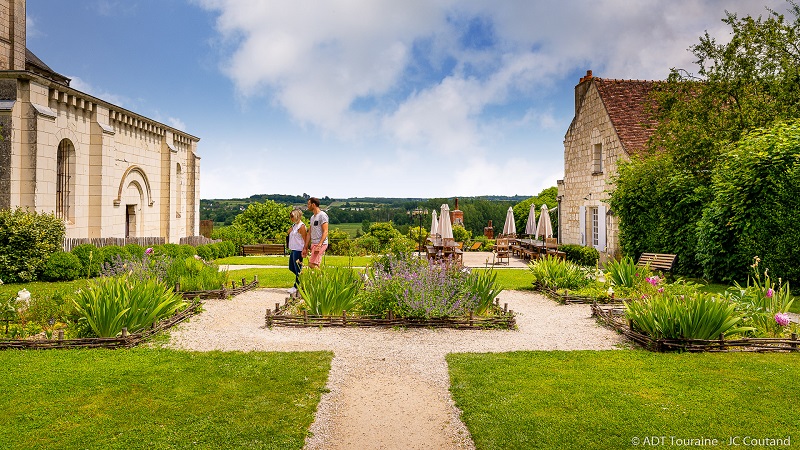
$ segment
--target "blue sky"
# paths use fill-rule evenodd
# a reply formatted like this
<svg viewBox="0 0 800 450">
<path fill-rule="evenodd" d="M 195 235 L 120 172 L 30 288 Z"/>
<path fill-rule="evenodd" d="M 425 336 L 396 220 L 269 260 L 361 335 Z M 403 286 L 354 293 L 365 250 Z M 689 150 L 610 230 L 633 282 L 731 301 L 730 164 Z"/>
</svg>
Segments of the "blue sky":
<svg viewBox="0 0 800 450">
<path fill-rule="evenodd" d="M 706 31 L 724 41 L 730 31 L 721 21 L 725 11 L 756 15 L 766 14 L 765 6 L 785 12 L 783 0 L 597 0 L 459 0 L 189 0 L 83 0 L 79 2 L 27 0 L 28 47 L 52 69 L 72 79 L 72 87 L 200 137 L 201 198 L 229 198 L 271 193 L 342 197 L 442 197 L 488 195 L 534 195 L 563 177 L 563 137 L 574 113 L 574 86 L 588 68 L 601 78 L 664 79 L 672 66 L 694 70 L 692 55 L 686 50 Z"/>
</svg>

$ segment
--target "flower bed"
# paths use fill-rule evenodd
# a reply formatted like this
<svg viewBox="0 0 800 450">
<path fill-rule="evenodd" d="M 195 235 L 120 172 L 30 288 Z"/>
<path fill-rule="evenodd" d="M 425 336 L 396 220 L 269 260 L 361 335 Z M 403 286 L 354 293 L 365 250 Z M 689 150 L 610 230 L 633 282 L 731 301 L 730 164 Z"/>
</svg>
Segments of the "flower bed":
<svg viewBox="0 0 800 450">
<path fill-rule="evenodd" d="M 292 303 L 288 301 L 282 306 L 277 303 L 275 309 L 267 309 L 265 317 L 265 324 L 268 329 L 274 326 L 299 327 L 389 327 L 429 328 L 480 329 L 516 329 L 516 324 L 514 310 L 507 310 L 507 303 L 504 308 L 500 310 L 498 298 L 494 306 L 498 311 L 496 315 L 486 317 L 473 315 L 459 317 L 434 317 L 430 318 L 410 317 L 396 317 L 389 311 L 385 316 L 375 315 L 369 316 L 349 315 L 344 310 L 341 315 L 309 315 L 306 310 L 301 314 L 291 314 Z"/>
<path fill-rule="evenodd" d="M 166 330 L 199 312 L 202 302 L 195 300 L 185 309 L 156 323 L 150 328 L 140 333 L 130 334 L 123 332 L 122 336 L 107 338 L 97 338 L 63 339 L 63 330 L 55 339 L 29 340 L 0 340 L 0 349 L 57 349 L 80 348 L 128 348 L 133 347 L 162 331 Z"/>
<path fill-rule="evenodd" d="M 541 287 L 535 290 L 563 304 L 588 304 L 601 303 L 601 299 L 603 304 L 620 304 L 627 300 L 614 297 L 602 299 L 593 297 L 571 295 L 568 290 L 564 295 L 555 290 L 545 287 Z"/>
<path fill-rule="evenodd" d="M 743 351 L 765 352 L 786 351 L 795 352 L 800 351 L 800 341 L 797 333 L 792 333 L 789 338 L 749 338 L 725 339 L 724 335 L 720 335 L 719 339 L 713 340 L 689 339 L 655 339 L 650 336 L 631 329 L 630 323 L 624 315 L 624 308 L 602 306 L 593 302 L 592 307 L 592 315 L 606 325 L 648 350 L 657 352 L 678 351 L 701 352 L 720 352 Z"/>
</svg>

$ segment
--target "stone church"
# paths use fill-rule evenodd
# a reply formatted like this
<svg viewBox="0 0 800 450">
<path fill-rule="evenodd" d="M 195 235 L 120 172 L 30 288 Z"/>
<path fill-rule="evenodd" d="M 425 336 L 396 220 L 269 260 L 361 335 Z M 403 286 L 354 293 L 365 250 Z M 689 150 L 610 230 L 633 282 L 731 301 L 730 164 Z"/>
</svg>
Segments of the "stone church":
<svg viewBox="0 0 800 450">
<path fill-rule="evenodd" d="M 575 115 L 566 133 L 564 141 L 564 179 L 558 181 L 559 240 L 564 244 L 576 244 L 593 247 L 601 251 L 601 261 L 605 260 L 605 254 L 619 257 L 620 251 L 618 220 L 606 203 L 613 188 L 612 178 L 616 175 L 618 161 L 627 160 L 633 155 L 644 150 L 656 124 L 648 116 L 649 96 L 656 82 L 652 81 L 607 79 L 594 77 L 589 70 L 586 76 L 581 78 L 575 89 Z"/>
<path fill-rule="evenodd" d="M 0 208 L 27 208 L 41 212 L 52 212 L 65 221 L 67 238 L 158 237 L 177 243 L 181 237 L 198 235 L 200 158 L 197 149 L 199 138 L 87 94 L 71 88 L 69 79 L 51 69 L 26 47 L 26 0 L 0 0 Z"/>
</svg>

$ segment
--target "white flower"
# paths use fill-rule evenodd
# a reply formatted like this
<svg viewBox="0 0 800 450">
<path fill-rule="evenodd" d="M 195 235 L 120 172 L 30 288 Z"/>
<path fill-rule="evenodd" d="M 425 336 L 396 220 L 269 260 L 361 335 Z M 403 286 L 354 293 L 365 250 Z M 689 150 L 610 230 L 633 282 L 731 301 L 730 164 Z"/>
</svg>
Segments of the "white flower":
<svg viewBox="0 0 800 450">
<path fill-rule="evenodd" d="M 17 300 L 20 301 L 26 302 L 30 300 L 31 295 L 30 294 L 27 290 L 23 288 L 22 290 L 18 291 L 18 295 Z"/>
<path fill-rule="evenodd" d="M 609 287 L 607 291 L 607 292 L 609 296 L 613 296 L 614 292 L 613 287 Z"/>
</svg>

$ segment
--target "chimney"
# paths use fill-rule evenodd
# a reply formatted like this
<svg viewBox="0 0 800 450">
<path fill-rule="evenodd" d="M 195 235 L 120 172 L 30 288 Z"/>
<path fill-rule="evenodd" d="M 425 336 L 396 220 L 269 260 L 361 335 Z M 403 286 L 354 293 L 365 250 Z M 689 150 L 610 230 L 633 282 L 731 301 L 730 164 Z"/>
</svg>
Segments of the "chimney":
<svg viewBox="0 0 800 450">
<path fill-rule="evenodd" d="M 590 83 L 587 83 L 587 81 L 591 81 L 593 78 L 592 70 L 587 70 L 586 76 L 580 78 L 579 82 L 575 88 L 575 115 L 577 116 L 578 111 L 583 101 L 585 95 L 588 90 Z"/>
</svg>

